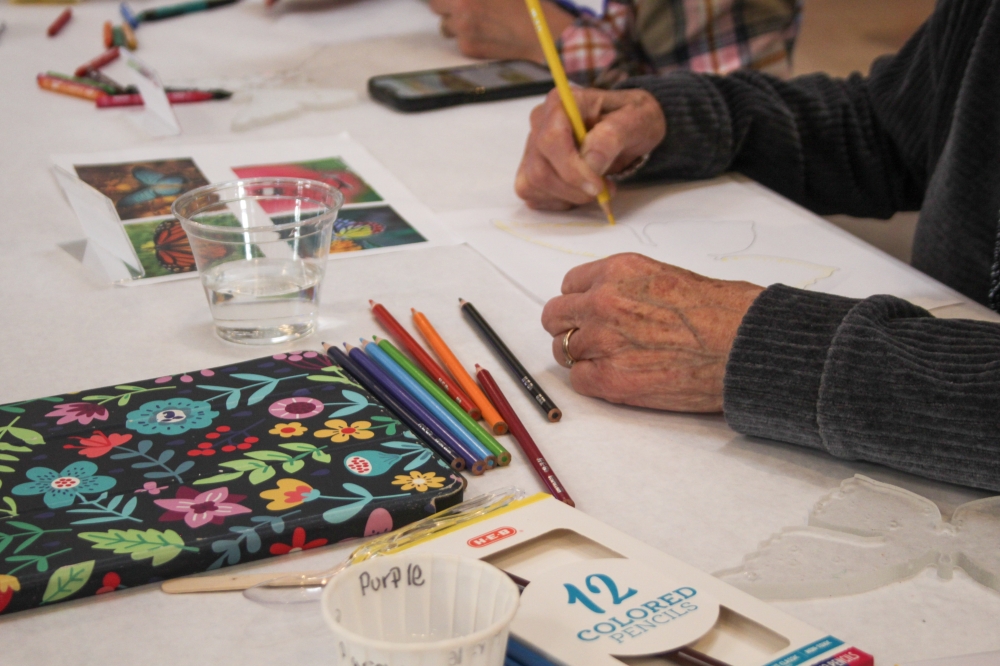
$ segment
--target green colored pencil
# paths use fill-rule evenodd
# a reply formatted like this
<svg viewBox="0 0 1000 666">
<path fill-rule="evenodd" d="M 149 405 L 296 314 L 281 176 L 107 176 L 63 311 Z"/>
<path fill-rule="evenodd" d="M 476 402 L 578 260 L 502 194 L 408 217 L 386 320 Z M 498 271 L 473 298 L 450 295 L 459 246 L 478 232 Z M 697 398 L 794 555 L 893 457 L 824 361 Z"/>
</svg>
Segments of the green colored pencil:
<svg viewBox="0 0 1000 666">
<path fill-rule="evenodd" d="M 473 419 L 433 381 L 390 342 L 375 335 L 374 339 L 378 346 L 403 368 L 475 436 L 492 454 L 496 455 L 498 466 L 505 466 L 510 463 L 511 455 L 489 432 Z"/>
</svg>

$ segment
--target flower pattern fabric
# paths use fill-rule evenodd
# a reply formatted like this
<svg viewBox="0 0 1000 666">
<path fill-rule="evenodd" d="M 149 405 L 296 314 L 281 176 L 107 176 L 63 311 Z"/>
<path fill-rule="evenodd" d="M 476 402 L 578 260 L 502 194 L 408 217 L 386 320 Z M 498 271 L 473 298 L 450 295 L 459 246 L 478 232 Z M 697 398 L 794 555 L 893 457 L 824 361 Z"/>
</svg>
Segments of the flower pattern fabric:
<svg viewBox="0 0 1000 666">
<path fill-rule="evenodd" d="M 282 479 L 277 482 L 278 488 L 260 493 L 261 498 L 273 500 L 265 507 L 271 511 L 285 510 L 316 499 L 320 496 L 320 492 L 308 484 L 294 479 Z"/>
<path fill-rule="evenodd" d="M 445 478 L 437 476 L 434 472 L 422 473 L 418 471 L 412 471 L 409 476 L 403 475 L 397 475 L 392 483 L 401 486 L 400 490 L 415 490 L 419 492 L 425 492 L 429 489 L 434 488 L 441 488 L 446 480 Z"/>
<path fill-rule="evenodd" d="M 64 425 L 69 423 L 78 422 L 84 425 L 90 424 L 94 420 L 107 420 L 109 412 L 106 407 L 92 403 L 84 402 L 77 402 L 73 403 L 64 403 L 59 405 L 44 416 L 49 417 L 60 417 L 56 423 L 59 425 Z"/>
<path fill-rule="evenodd" d="M 167 400 L 158 400 L 144 404 L 140 409 L 128 413 L 126 427 L 146 435 L 158 434 L 165 435 L 177 435 L 193 429 L 201 429 L 210 426 L 214 418 L 219 416 L 219 412 L 213 410 L 208 402 L 191 400 L 186 398 L 175 398 Z"/>
<path fill-rule="evenodd" d="M 164 521 L 183 520 L 190 528 L 198 528 L 210 523 L 222 524 L 227 517 L 250 512 L 252 510 L 239 504 L 245 497 L 241 495 L 230 496 L 227 488 L 223 487 L 199 493 L 192 489 L 183 486 L 178 489 L 176 498 L 155 500 L 155 504 L 168 510 L 159 520 Z"/>
<path fill-rule="evenodd" d="M 350 438 L 361 439 L 369 439 L 375 436 L 375 433 L 368 429 L 373 425 L 367 421 L 357 421 L 349 424 L 345 421 L 340 419 L 334 419 L 325 422 L 324 424 L 329 429 L 318 430 L 314 432 L 314 437 L 325 438 L 329 438 L 336 443 L 340 443 L 347 442 Z"/>
<path fill-rule="evenodd" d="M 104 597 L 163 578 L 206 571 L 379 533 L 406 525 L 461 500 L 464 481 L 326 355 L 309 351 L 285 353 L 218 367 L 15 403 L 10 411 L 0 409 L 0 530 L 0 616 L 98 594 Z M 359 474 L 347 461 L 368 460 L 367 474 Z M 406 475 L 407 484 L 393 483 L 395 474 Z M 328 415 L 341 411 L 345 420 Z"/>
<path fill-rule="evenodd" d="M 52 509 L 70 506 L 79 495 L 100 492 L 111 489 L 116 483 L 115 479 L 107 476 L 95 475 L 98 469 L 97 465 L 88 461 L 80 461 L 68 465 L 59 472 L 43 467 L 30 468 L 25 474 L 32 482 L 20 484 L 12 489 L 13 494 L 25 496 L 44 494 L 44 504 Z"/>
</svg>

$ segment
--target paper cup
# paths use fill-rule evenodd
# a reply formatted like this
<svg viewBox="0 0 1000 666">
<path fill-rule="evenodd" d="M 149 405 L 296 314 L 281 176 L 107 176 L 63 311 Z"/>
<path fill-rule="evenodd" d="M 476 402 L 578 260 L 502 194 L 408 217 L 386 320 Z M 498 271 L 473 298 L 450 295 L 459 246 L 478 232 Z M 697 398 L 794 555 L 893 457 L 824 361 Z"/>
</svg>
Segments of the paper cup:
<svg viewBox="0 0 1000 666">
<path fill-rule="evenodd" d="M 509 626 L 517 610 L 520 596 L 516 585 L 499 569 L 478 560 L 443 555 L 403 553 L 395 556 L 375 558 L 347 568 L 327 585 L 322 598 L 323 614 L 337 641 L 333 664 L 349 666 L 356 664 L 377 664 L 387 666 L 503 666 Z"/>
</svg>

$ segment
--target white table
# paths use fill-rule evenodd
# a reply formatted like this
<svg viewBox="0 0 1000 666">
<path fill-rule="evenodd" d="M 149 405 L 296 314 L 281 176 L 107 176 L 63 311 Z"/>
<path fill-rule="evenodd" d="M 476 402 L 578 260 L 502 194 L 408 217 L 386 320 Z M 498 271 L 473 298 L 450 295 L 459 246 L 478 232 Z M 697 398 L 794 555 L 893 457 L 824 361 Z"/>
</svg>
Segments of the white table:
<svg viewBox="0 0 1000 666">
<path fill-rule="evenodd" d="M 331 265 L 325 288 L 320 334 L 295 347 L 347 339 L 379 330 L 366 312 L 369 297 L 396 309 L 418 304 L 434 321 L 464 331 L 454 298 L 506 306 L 495 326 L 516 333 L 508 341 L 566 414 L 562 424 L 547 424 L 501 371 L 496 375 L 584 511 L 709 572 L 733 565 L 781 527 L 804 524 L 809 507 L 821 496 L 857 471 L 907 488 L 936 500 L 945 512 L 981 494 L 785 445 L 737 436 L 719 416 L 675 415 L 618 407 L 576 396 L 549 354 L 549 338 L 537 323 L 541 308 L 466 246 L 349 259 Z M 261 355 L 261 350 L 226 345 L 214 338 L 199 284 L 191 280 L 127 289 L 103 285 L 57 244 L 80 240 L 82 233 L 46 168 L 49 154 L 122 148 L 150 142 L 115 111 L 97 111 L 84 102 L 36 90 L 34 75 L 48 69 L 69 70 L 99 51 L 100 24 L 117 15 L 116 3 L 100 2 L 74 7 L 74 19 L 59 38 L 46 40 L 43 30 L 59 11 L 51 7 L 0 6 L 9 29 L 0 38 L 0 183 L 4 184 L 0 261 L 0 403 L 226 363 Z M 233 595 L 170 597 L 152 586 L 0 618 L 0 664 L 26 666 L 67 661 L 90 664 L 230 664 L 321 663 L 330 648 L 317 612 L 275 612 Z M 436 39 L 437 21 L 422 4 L 408 0 L 366 0 L 269 15 L 256 1 L 141 28 L 139 53 L 168 81 L 281 69 L 308 59 L 309 73 L 334 85 L 357 87 L 369 74 L 462 62 L 451 45 Z M 227 129 L 234 110 L 229 104 L 202 104 L 176 108 L 185 134 L 166 143 L 299 137 L 349 131 L 435 211 L 517 205 L 511 185 L 527 131 L 527 113 L 537 100 L 530 99 L 406 116 L 367 102 L 334 112 L 316 113 L 237 136 Z M 851 597 L 779 604 L 786 611 L 876 655 L 881 663 L 999 649 L 1000 596 L 960 575 L 943 582 L 930 569 L 909 581 Z M 469 496 L 506 484 L 533 492 L 542 489 L 529 468 L 519 458 L 510 467 L 470 481 Z M 297 570 L 322 568 L 343 556 L 345 547 L 265 566 Z M 493 359 L 473 334 L 457 342 L 459 356 Z M 393 43 L 405 57 L 392 65 Z"/>
</svg>

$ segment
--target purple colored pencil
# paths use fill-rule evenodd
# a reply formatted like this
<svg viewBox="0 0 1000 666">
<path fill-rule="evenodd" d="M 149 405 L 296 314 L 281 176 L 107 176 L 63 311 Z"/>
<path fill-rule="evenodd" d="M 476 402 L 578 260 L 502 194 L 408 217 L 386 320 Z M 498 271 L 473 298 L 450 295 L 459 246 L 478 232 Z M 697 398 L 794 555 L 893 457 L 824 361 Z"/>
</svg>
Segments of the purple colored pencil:
<svg viewBox="0 0 1000 666">
<path fill-rule="evenodd" d="M 466 462 L 464 458 L 437 436 L 431 428 L 425 424 L 366 372 L 361 368 L 340 349 L 331 345 L 324 345 L 329 356 L 342 367 L 347 374 L 351 376 L 363 386 L 404 422 L 414 434 L 437 452 L 457 471 L 462 471 L 466 469 Z"/>
<path fill-rule="evenodd" d="M 413 414 L 416 419 L 424 423 L 437 437 L 445 442 L 464 460 L 469 471 L 475 475 L 482 474 L 486 469 L 486 462 L 453 434 L 439 419 L 415 399 L 398 383 L 372 360 L 359 348 L 350 347 L 347 356 L 376 383 L 384 389 Z"/>
</svg>

